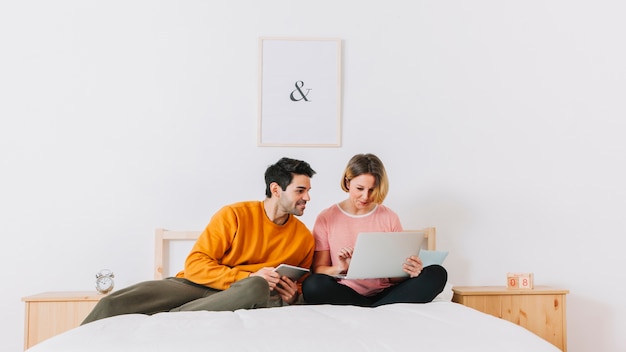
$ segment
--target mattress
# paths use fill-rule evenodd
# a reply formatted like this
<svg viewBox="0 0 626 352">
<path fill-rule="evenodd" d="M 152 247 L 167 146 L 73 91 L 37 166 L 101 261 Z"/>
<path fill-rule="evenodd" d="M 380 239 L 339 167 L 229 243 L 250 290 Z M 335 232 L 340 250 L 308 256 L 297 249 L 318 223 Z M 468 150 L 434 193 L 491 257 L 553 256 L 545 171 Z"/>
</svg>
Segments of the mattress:
<svg viewBox="0 0 626 352">
<path fill-rule="evenodd" d="M 392 304 L 374 308 L 367 308 L 352 306 L 305 305 L 224 312 L 171 312 L 152 315 L 129 314 L 103 319 L 73 329 L 42 342 L 30 348 L 28 352 L 79 352 L 144 351 L 148 352 L 173 351 L 316 351 L 465 351 L 496 352 L 511 351 L 556 352 L 558 348 L 527 330 L 510 322 L 453 302 L 433 302 L 425 304 Z"/>
</svg>

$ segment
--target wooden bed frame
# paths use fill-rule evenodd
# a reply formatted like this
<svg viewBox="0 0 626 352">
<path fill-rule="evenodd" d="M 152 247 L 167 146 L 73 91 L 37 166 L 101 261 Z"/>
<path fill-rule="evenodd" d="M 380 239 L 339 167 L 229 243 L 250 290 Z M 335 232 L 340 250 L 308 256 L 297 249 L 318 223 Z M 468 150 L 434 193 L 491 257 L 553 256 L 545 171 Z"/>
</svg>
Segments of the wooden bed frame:
<svg viewBox="0 0 626 352">
<path fill-rule="evenodd" d="M 157 228 L 155 231 L 155 262 L 154 279 L 162 279 L 164 275 L 165 256 L 169 249 L 169 243 L 172 241 L 195 241 L 200 235 L 202 231 L 181 231 L 169 230 L 161 228 Z M 423 232 L 426 242 L 426 248 L 429 250 L 436 250 L 436 231 L 435 227 L 428 227 L 420 230 L 404 230 L 407 231 L 416 231 Z"/>
</svg>

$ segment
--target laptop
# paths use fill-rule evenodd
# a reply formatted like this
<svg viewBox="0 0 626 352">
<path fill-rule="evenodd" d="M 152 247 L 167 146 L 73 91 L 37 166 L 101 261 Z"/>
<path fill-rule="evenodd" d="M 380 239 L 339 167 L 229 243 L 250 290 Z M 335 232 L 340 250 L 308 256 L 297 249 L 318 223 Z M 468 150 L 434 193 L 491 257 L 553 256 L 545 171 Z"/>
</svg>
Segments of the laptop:
<svg viewBox="0 0 626 352">
<path fill-rule="evenodd" d="M 359 233 L 356 242 L 348 270 L 346 274 L 335 275 L 335 277 L 342 279 L 367 279 L 401 277 L 409 276 L 402 269 L 402 265 L 410 255 L 418 255 L 426 234 L 422 231 L 404 231 L 402 232 L 367 232 Z"/>
</svg>

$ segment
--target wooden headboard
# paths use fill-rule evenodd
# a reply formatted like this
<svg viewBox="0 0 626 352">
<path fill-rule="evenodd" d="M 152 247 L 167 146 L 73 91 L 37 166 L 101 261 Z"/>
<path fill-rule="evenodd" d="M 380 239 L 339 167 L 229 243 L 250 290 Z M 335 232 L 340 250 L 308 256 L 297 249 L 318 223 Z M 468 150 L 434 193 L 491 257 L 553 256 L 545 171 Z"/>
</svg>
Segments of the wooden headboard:
<svg viewBox="0 0 626 352">
<path fill-rule="evenodd" d="M 155 231 L 155 268 L 154 275 L 155 279 L 162 279 L 165 271 L 164 269 L 166 253 L 168 253 L 170 241 L 195 241 L 201 233 L 201 231 L 179 231 L 169 230 L 161 228 L 157 228 Z M 428 227 L 420 230 L 404 230 L 407 231 L 419 231 L 423 232 L 426 239 L 426 248 L 429 250 L 436 250 L 436 231 L 435 227 Z"/>
<path fill-rule="evenodd" d="M 162 279 L 164 275 L 164 261 L 169 250 L 169 243 L 172 241 L 195 241 L 201 233 L 201 231 L 174 231 L 161 228 L 157 228 L 155 231 L 155 268 L 154 275 L 155 279 Z"/>
</svg>

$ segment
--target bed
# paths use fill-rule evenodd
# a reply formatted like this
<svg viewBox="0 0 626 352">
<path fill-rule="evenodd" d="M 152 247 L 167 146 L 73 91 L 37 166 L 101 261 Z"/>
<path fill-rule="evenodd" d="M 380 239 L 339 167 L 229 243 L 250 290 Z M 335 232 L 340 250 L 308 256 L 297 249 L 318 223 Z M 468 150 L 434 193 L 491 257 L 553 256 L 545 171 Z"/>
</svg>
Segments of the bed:
<svg viewBox="0 0 626 352">
<path fill-rule="evenodd" d="M 189 312 L 161 313 L 150 316 L 138 314 L 123 315 L 100 320 L 73 329 L 44 341 L 30 348 L 27 352 L 143 351 L 150 352 L 173 351 L 311 351 L 468 351 L 492 352 L 513 351 L 553 352 L 559 349 L 522 327 L 451 301 L 451 285 L 447 285 L 445 290 L 433 302 L 425 304 L 394 304 L 373 308 L 366 308 L 351 306 L 305 305 L 226 312 Z M 170 241 L 191 241 L 199 235 L 199 231 L 172 231 L 157 229 L 155 236 L 155 278 L 162 278 L 166 273 Z M 434 251 L 436 244 L 435 228 L 423 229 L 427 248 Z"/>
</svg>

